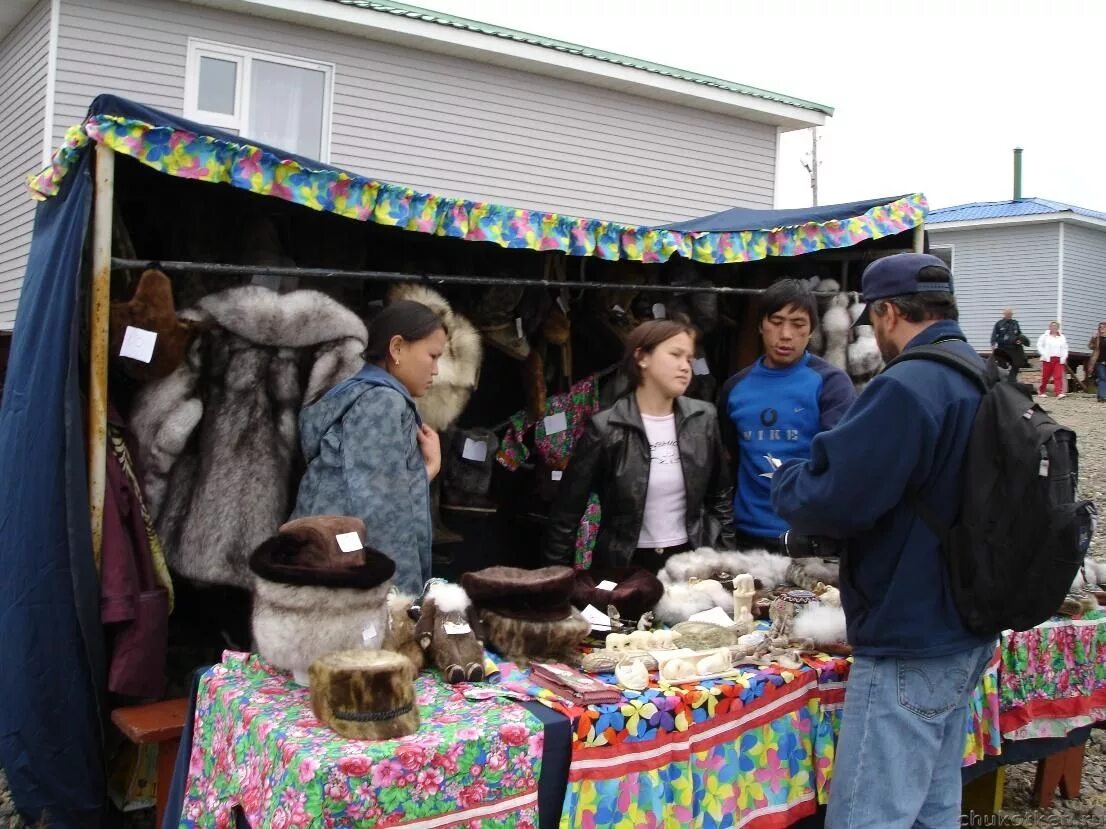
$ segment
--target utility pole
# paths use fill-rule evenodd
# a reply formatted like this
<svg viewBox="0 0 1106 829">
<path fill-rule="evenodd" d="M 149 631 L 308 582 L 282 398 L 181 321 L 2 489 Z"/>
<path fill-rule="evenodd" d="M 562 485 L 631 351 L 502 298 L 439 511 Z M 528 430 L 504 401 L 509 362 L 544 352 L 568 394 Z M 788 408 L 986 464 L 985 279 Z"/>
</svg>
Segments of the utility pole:
<svg viewBox="0 0 1106 829">
<path fill-rule="evenodd" d="M 811 180 L 812 202 L 814 206 L 818 206 L 818 172 L 819 168 L 818 153 L 818 139 L 817 128 L 811 128 L 812 146 L 810 155 L 801 162 L 803 167 L 808 171 Z"/>
</svg>

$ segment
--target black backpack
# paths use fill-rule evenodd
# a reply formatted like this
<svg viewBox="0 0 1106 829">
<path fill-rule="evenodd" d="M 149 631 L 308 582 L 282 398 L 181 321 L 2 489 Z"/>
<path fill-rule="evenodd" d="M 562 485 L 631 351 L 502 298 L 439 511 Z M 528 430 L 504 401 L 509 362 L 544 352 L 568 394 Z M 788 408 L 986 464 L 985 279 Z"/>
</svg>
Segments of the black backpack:
<svg viewBox="0 0 1106 829">
<path fill-rule="evenodd" d="M 907 495 L 918 514 L 941 540 L 956 605 L 967 628 L 978 635 L 996 635 L 1005 629 L 1026 630 L 1055 615 L 1080 568 L 1094 529 L 1096 509 L 1091 501 L 1077 500 L 1078 460 L 1075 432 L 1058 424 L 1033 401 L 1031 386 L 1000 380 L 993 358 L 983 368 L 966 357 L 936 344 L 908 349 L 890 364 L 919 358 L 942 363 L 973 379 L 984 392 L 968 444 L 963 474 L 964 488 L 959 515 L 950 526 L 944 526 L 925 502 L 923 493 L 913 492 Z"/>
</svg>

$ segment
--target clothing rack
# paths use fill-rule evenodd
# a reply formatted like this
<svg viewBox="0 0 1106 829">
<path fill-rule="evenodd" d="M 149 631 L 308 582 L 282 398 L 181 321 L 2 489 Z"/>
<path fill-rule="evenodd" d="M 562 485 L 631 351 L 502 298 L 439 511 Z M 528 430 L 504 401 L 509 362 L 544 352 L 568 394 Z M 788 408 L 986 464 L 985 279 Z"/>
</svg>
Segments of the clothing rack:
<svg viewBox="0 0 1106 829">
<path fill-rule="evenodd" d="M 693 286 L 593 281 L 582 282 L 514 277 L 500 277 L 421 273 L 417 274 L 374 270 L 347 270 L 286 266 L 256 265 L 237 265 L 205 262 L 145 260 L 112 257 L 110 261 L 112 271 L 141 269 L 153 267 L 169 272 L 190 272 L 221 276 L 258 275 L 305 278 L 352 278 L 370 281 L 405 282 L 418 282 L 435 285 L 455 284 L 459 285 L 510 286 L 523 286 L 578 290 L 611 289 L 675 294 L 706 293 L 728 295 L 760 295 L 767 289 L 724 286 Z M 815 292 L 818 296 L 832 297 L 837 292 Z"/>
</svg>

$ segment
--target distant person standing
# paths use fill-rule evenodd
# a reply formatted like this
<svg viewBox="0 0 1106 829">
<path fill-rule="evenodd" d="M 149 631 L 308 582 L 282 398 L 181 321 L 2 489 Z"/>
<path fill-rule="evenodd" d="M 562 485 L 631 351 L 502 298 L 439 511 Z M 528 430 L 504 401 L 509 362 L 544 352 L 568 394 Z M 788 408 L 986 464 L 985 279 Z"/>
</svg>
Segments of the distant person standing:
<svg viewBox="0 0 1106 829">
<path fill-rule="evenodd" d="M 1016 381 L 1017 375 L 1019 370 L 1028 366 L 1028 361 L 1025 355 L 1023 346 L 1030 344 L 1028 338 L 1022 333 L 1019 322 L 1014 318 L 1014 312 L 1012 308 L 1008 307 L 1003 310 L 1002 318 L 995 323 L 991 335 L 990 342 L 993 354 L 997 362 L 1004 367 L 1008 367 L 1007 379 L 1012 382 Z"/>
<path fill-rule="evenodd" d="M 1091 355 L 1088 365 L 1088 373 L 1095 378 L 1098 403 L 1106 402 L 1106 320 L 1099 323 L 1097 333 L 1090 338 L 1088 346 L 1091 350 Z"/>
<path fill-rule="evenodd" d="M 1068 344 L 1064 335 L 1060 333 L 1060 324 L 1056 320 L 1049 324 L 1049 330 L 1041 335 L 1037 343 L 1037 348 L 1041 363 L 1041 379 L 1039 389 L 1039 395 L 1045 398 L 1048 382 L 1052 379 L 1058 399 L 1066 396 L 1064 374 L 1069 351 Z"/>
</svg>

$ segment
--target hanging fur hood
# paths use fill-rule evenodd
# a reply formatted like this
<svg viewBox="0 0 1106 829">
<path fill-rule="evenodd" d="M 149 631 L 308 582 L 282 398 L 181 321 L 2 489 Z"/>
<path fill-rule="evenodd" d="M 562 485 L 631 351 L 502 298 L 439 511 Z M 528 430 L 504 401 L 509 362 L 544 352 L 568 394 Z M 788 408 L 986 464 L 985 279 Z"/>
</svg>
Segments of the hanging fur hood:
<svg viewBox="0 0 1106 829">
<path fill-rule="evenodd" d="M 137 397 L 130 421 L 139 446 L 148 505 L 174 571 L 201 582 L 250 586 L 246 555 L 276 531 L 290 511 L 291 468 L 298 441 L 297 414 L 302 406 L 360 369 L 368 332 L 355 314 L 324 294 L 306 290 L 281 295 L 261 286 L 243 286 L 207 296 L 179 316 L 200 323 L 203 333 L 191 343 L 185 362 L 167 377 L 145 385 Z"/>
<path fill-rule="evenodd" d="M 406 283 L 393 287 L 388 294 L 389 303 L 404 300 L 418 302 L 430 308 L 444 323 L 447 335 L 445 349 L 438 363 L 438 374 L 428 392 L 416 400 L 417 409 L 425 422 L 438 432 L 448 429 L 459 417 L 477 384 L 483 354 L 480 334 L 466 318 L 454 312 L 449 302 L 439 293 L 422 285 Z"/>
</svg>

